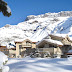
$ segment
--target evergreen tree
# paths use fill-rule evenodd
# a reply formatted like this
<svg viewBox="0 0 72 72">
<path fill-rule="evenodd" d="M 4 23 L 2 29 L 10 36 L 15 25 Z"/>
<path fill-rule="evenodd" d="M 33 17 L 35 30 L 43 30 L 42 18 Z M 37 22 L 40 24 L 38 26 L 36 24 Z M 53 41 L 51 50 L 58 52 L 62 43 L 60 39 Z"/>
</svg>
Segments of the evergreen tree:
<svg viewBox="0 0 72 72">
<path fill-rule="evenodd" d="M 11 11 L 9 7 L 5 1 L 1 0 L 0 1 L 0 12 L 2 12 L 4 16 L 9 16 L 7 17 L 11 16 Z"/>
</svg>

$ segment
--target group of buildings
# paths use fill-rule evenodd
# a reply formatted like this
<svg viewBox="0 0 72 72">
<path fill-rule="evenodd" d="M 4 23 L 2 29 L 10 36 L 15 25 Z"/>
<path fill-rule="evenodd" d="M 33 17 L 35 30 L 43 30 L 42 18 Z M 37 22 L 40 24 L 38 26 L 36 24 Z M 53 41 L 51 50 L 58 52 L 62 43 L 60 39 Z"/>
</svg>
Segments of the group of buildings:
<svg viewBox="0 0 72 72">
<path fill-rule="evenodd" d="M 56 58 L 54 57 L 66 58 L 68 53 L 69 54 L 71 54 L 67 52 L 72 49 L 72 40 L 69 40 L 71 39 L 67 36 L 69 35 L 57 34 L 49 34 L 49 35 L 40 41 L 38 42 L 34 42 L 28 39 L 26 39 L 22 41 L 15 41 L 15 46 L 13 48 L 9 48 L 8 50 L 7 46 L 0 46 L 0 51 L 4 52 L 4 53 L 10 57 L 14 58 L 15 56 L 16 58 L 20 57 L 23 58 L 21 57 L 32 55 L 32 57 L 42 57 L 43 58 L 47 57 Z"/>
</svg>

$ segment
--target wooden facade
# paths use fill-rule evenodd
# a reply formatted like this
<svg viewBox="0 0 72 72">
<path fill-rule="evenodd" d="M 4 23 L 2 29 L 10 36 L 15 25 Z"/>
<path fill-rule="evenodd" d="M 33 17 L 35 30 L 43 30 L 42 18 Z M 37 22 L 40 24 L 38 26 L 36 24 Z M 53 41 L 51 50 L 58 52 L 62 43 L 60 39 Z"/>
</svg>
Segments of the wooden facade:
<svg viewBox="0 0 72 72">
<path fill-rule="evenodd" d="M 44 48 L 42 49 L 48 48 L 49 50 L 47 50 L 51 53 L 51 57 L 56 56 L 62 57 L 60 56 L 65 57 L 66 57 L 66 52 L 67 54 L 68 50 L 72 49 L 72 45 L 71 47 L 72 43 L 69 38 L 67 34 L 65 37 L 64 37 L 56 35 L 50 35 L 52 34 L 48 35 L 51 37 L 47 37 L 47 38 L 51 38 L 52 42 L 51 40 L 51 42 L 49 41 L 51 39 L 46 39 L 46 38 L 39 42 L 40 43 L 37 43 L 36 47 L 39 48 Z M 60 44 L 53 42 L 52 41 L 58 41 Z M 51 51 L 49 51 L 53 48 L 52 53 Z M 61 43 L 62 43 L 63 44 L 61 44 Z"/>
<path fill-rule="evenodd" d="M 16 57 L 20 57 L 19 56 L 23 57 L 26 51 L 28 51 L 27 53 L 29 56 L 30 51 L 29 53 L 30 49 L 35 48 L 36 48 L 36 42 L 32 42 L 31 40 L 27 39 L 23 40 L 25 41 L 19 42 L 15 42 L 16 46 Z"/>
<path fill-rule="evenodd" d="M 9 48 L 8 50 L 6 46 L 0 46 L 0 51 L 4 53 L 5 55 L 9 55 Z"/>
</svg>

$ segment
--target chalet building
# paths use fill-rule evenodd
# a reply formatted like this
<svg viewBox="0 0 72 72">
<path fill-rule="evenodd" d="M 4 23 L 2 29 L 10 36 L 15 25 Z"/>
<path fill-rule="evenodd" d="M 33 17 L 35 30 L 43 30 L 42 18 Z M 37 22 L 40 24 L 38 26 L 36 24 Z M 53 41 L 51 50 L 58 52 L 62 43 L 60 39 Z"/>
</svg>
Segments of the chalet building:
<svg viewBox="0 0 72 72">
<path fill-rule="evenodd" d="M 6 46 L 0 46 L 0 51 L 4 53 L 4 54 L 8 56 L 9 55 L 9 51 Z"/>
<path fill-rule="evenodd" d="M 31 53 L 31 49 L 36 48 L 36 42 L 32 42 L 31 40 L 27 39 L 26 39 L 22 41 L 15 41 L 16 47 L 16 57 L 20 57 L 19 56 L 23 57 L 25 53 L 26 51 L 27 53 L 26 54 L 30 55 L 29 54 Z"/>
<path fill-rule="evenodd" d="M 32 48 L 36 48 L 36 42 L 34 42 L 28 39 L 26 39 L 22 41 L 15 41 L 15 45 L 11 44 L 10 44 L 6 46 L 0 46 L 0 51 L 1 51 L 5 54 L 9 56 L 11 58 L 19 57 L 23 57 L 24 55 L 25 54 L 30 55 L 31 51 L 35 49 Z"/>
<path fill-rule="evenodd" d="M 72 49 L 72 42 L 69 38 L 68 35 L 62 34 L 50 34 L 50 35 L 46 37 L 41 41 L 37 43 L 36 42 L 36 46 L 41 54 L 42 51 L 42 53 L 45 52 L 49 52 L 51 57 L 66 57 L 66 52 L 67 54 L 68 50 Z"/>
<path fill-rule="evenodd" d="M 4 53 L 6 55 L 12 58 L 12 57 L 16 57 L 15 56 L 16 50 L 15 52 L 16 48 L 9 48 L 6 46 L 0 46 L 0 51 Z"/>
</svg>

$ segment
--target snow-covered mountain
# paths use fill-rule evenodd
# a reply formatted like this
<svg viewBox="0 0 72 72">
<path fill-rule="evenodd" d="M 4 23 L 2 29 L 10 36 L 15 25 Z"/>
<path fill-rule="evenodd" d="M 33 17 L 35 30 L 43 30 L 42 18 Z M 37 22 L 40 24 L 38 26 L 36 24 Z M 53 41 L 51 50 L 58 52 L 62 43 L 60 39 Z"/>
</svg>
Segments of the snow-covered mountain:
<svg viewBox="0 0 72 72">
<path fill-rule="evenodd" d="M 25 21 L 20 23 L 16 25 L 10 25 L 8 24 L 1 28 L 0 29 L 0 41 L 1 45 L 8 45 L 10 43 L 14 44 L 14 41 L 18 40 L 22 40 L 28 38 L 35 42 L 40 41 L 41 40 L 49 34 L 52 33 L 59 33 L 68 34 L 71 38 L 72 36 L 72 16 L 71 18 L 72 14 L 72 11 L 62 11 L 58 13 L 47 13 L 35 16 L 36 15 L 32 15 L 28 16 L 27 17 Z"/>
</svg>

